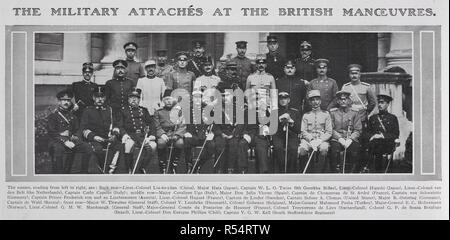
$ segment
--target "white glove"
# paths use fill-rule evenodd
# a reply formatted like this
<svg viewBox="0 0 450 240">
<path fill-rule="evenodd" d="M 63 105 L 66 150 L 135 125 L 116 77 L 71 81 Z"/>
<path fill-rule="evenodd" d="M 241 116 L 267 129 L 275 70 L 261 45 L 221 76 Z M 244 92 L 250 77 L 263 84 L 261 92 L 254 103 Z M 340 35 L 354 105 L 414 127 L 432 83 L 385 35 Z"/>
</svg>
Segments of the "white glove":
<svg viewBox="0 0 450 240">
<path fill-rule="evenodd" d="M 213 140 L 214 136 L 214 134 L 212 133 L 210 133 L 206 135 L 206 141 L 209 141 Z"/>
<path fill-rule="evenodd" d="M 111 131 L 114 133 L 119 134 L 120 132 L 119 128 L 115 128 Z"/>
<path fill-rule="evenodd" d="M 344 138 L 339 138 L 338 141 L 341 145 L 345 147 L 346 141 Z"/>
<path fill-rule="evenodd" d="M 250 145 L 251 142 L 251 138 L 248 134 L 244 134 L 243 137 Z"/>
<path fill-rule="evenodd" d="M 312 140 L 310 143 L 314 151 L 317 151 L 318 146 L 323 142 L 319 139 L 314 139 L 316 140 Z"/>
<path fill-rule="evenodd" d="M 192 138 L 192 134 L 188 132 L 184 134 L 184 137 L 187 138 Z"/>
<path fill-rule="evenodd" d="M 75 103 L 73 106 L 73 109 L 71 110 L 76 111 L 79 109 L 79 105 Z"/>
<path fill-rule="evenodd" d="M 64 144 L 65 146 L 71 149 L 75 147 L 75 144 L 73 142 L 69 141 L 65 141 Z"/>
<path fill-rule="evenodd" d="M 104 142 L 104 139 L 101 137 L 99 136 L 95 136 L 93 137 L 94 141 L 99 142 Z"/>
<path fill-rule="evenodd" d="M 156 140 L 155 136 L 151 135 L 146 138 L 148 141 L 155 141 Z"/>
<path fill-rule="evenodd" d="M 269 135 L 269 127 L 266 125 L 265 124 L 262 128 L 262 132 L 263 136 L 265 136 Z"/>
<path fill-rule="evenodd" d="M 60 133 L 61 136 L 65 136 L 68 137 L 69 135 L 69 131 L 67 130 L 64 131 Z"/>
<path fill-rule="evenodd" d="M 166 142 L 170 141 L 169 140 L 168 136 L 165 134 L 164 133 L 161 137 L 162 140 Z"/>
<path fill-rule="evenodd" d="M 125 143 L 129 138 L 130 140 L 130 136 L 128 134 L 124 134 L 122 138 L 122 143 Z"/>
<path fill-rule="evenodd" d="M 353 141 L 351 140 L 353 139 L 347 139 L 345 142 L 345 143 L 344 147 L 347 148 L 350 146 Z"/>
</svg>

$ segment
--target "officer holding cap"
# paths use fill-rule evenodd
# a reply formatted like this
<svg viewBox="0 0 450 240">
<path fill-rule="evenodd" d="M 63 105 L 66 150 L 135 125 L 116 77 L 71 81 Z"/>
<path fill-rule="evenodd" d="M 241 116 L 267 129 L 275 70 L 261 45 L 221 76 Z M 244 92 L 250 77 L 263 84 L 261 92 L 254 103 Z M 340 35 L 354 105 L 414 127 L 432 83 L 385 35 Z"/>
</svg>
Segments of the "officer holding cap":
<svg viewBox="0 0 450 240">
<path fill-rule="evenodd" d="M 139 78 L 145 77 L 145 72 L 141 64 L 135 61 L 135 57 L 137 52 L 138 46 L 135 42 L 126 42 L 123 47 L 126 55 L 127 69 L 126 77 L 130 79 L 134 82 L 134 85 L 136 85 Z M 113 76 L 113 77 L 117 76 L 115 75 L 116 73 L 114 71 Z"/>
<path fill-rule="evenodd" d="M 79 173 L 87 173 L 87 164 L 91 154 L 92 150 L 86 143 L 82 141 L 77 134 L 79 129 L 79 124 L 76 116 L 71 111 L 73 95 L 70 90 L 64 90 L 57 93 L 58 104 L 58 108 L 51 113 L 48 117 L 48 123 L 47 127 L 49 138 L 49 152 L 52 157 L 52 172 L 56 174 Z"/>
<path fill-rule="evenodd" d="M 311 43 L 307 41 L 304 41 L 300 43 L 300 57 L 295 60 L 296 67 L 297 71 L 297 76 L 304 80 L 310 81 L 314 79 L 315 71 L 315 61 L 312 57 L 312 47 Z"/>
<path fill-rule="evenodd" d="M 109 80 L 105 83 L 105 93 L 108 104 L 112 107 L 114 112 L 118 112 L 124 109 L 128 106 L 128 94 L 135 85 L 135 83 L 131 80 L 126 77 L 128 64 L 125 60 L 120 59 L 113 62 L 114 72 L 115 77 L 113 79 Z"/>
<path fill-rule="evenodd" d="M 329 60 L 325 59 L 315 59 L 315 65 L 317 74 L 317 78 L 312 80 L 309 85 L 310 90 L 319 90 L 321 97 L 321 106 L 320 106 L 322 110 L 327 110 L 331 108 L 331 104 L 335 98 L 336 93 L 338 90 L 338 86 L 335 80 L 327 76 Z"/>
<path fill-rule="evenodd" d="M 285 92 L 280 92 L 278 95 L 278 116 L 279 120 L 278 129 L 276 133 L 272 137 L 274 149 L 275 172 L 285 173 L 285 169 L 287 173 L 295 173 L 297 170 L 297 154 L 299 142 L 298 135 L 300 131 L 301 118 L 300 113 L 297 109 L 289 107 L 290 103 L 290 97 L 289 93 Z M 287 155 L 285 154 L 287 149 Z M 288 135 L 286 139 L 286 134 Z M 284 165 L 287 163 L 287 166 Z"/>
<path fill-rule="evenodd" d="M 88 106 L 92 106 L 93 104 L 92 94 L 98 85 L 91 81 L 93 74 L 94 70 L 93 63 L 83 63 L 82 68 L 82 72 L 83 80 L 72 83 L 72 91 L 74 95 L 75 101 L 73 110 L 78 119 L 81 119 L 82 111 Z"/>
<path fill-rule="evenodd" d="M 156 109 L 158 109 L 162 106 L 161 102 L 165 92 L 166 86 L 163 79 L 157 76 L 157 64 L 155 60 L 151 59 L 145 62 L 145 69 L 147 74 L 146 77 L 139 79 L 136 87 L 139 89 L 142 89 L 140 105 L 148 109 L 150 115 L 153 115 Z"/>
<path fill-rule="evenodd" d="M 270 35 L 266 37 L 267 43 L 267 47 L 269 51 L 266 55 L 267 64 L 267 68 L 266 71 L 271 74 L 272 74 L 275 79 L 276 80 L 277 80 L 284 75 L 284 70 L 283 72 L 285 62 L 286 62 L 285 58 L 280 54 L 279 50 L 279 46 L 278 39 L 275 35 Z"/>
<path fill-rule="evenodd" d="M 369 151 L 372 162 L 370 162 L 369 167 L 369 171 L 373 170 L 376 172 L 383 172 L 387 167 L 387 162 L 383 161 L 386 160 L 381 156 L 386 153 L 388 154 L 392 153 L 395 149 L 395 141 L 399 136 L 399 125 L 397 117 L 395 115 L 388 112 L 388 108 L 390 104 L 393 99 L 387 92 L 381 92 L 377 95 L 378 103 L 378 113 L 373 115 L 369 118 L 367 131 L 369 139 Z"/>
<path fill-rule="evenodd" d="M 321 94 L 319 90 L 311 90 L 308 94 L 308 100 L 312 110 L 309 112 L 303 115 L 301 127 L 301 142 L 299 147 L 300 163 L 300 172 L 325 173 L 327 170 L 326 158 L 328 153 L 329 145 L 328 141 L 330 140 L 333 131 L 331 117 L 327 111 L 321 109 Z M 305 169 L 308 159 L 308 154 L 316 154 L 313 156 L 309 155 L 311 160 L 305 172 Z"/>
</svg>

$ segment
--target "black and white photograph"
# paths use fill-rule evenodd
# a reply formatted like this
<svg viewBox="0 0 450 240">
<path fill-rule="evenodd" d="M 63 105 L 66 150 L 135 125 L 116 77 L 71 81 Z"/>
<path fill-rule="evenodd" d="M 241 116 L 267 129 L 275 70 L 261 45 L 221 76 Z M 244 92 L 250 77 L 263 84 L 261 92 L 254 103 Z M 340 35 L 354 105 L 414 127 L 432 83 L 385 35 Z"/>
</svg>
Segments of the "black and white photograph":
<svg viewBox="0 0 450 240">
<path fill-rule="evenodd" d="M 412 82 L 413 37 L 411 32 L 298 32 L 34 32 L 35 174 L 340 174 L 371 174 L 412 173 Z M 184 90 L 190 101 L 182 104 L 174 94 L 175 90 Z M 253 90 L 258 99 L 243 93 Z M 263 123 L 261 117 L 276 116 Z M 256 122 L 249 116 L 257 112 Z M 267 93 L 267 98 L 259 97 Z"/>
</svg>

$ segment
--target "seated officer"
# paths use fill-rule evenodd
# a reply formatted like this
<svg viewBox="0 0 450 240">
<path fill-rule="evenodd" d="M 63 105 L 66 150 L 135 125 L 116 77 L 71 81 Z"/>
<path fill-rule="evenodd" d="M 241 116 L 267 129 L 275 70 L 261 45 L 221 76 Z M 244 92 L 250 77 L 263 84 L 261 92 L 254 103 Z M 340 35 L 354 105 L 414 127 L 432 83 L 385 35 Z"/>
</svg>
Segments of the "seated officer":
<svg viewBox="0 0 450 240">
<path fill-rule="evenodd" d="M 336 169 L 336 172 L 358 172 L 359 168 L 359 159 L 358 154 L 360 149 L 359 138 L 361 133 L 362 127 L 361 121 L 357 110 L 353 110 L 350 106 L 350 92 L 342 91 L 336 92 L 337 102 L 340 108 L 334 108 L 330 110 L 330 112 L 333 128 L 332 138 L 330 143 L 331 147 L 331 161 L 330 166 L 332 171 Z M 340 152 L 344 150 L 344 155 L 342 163 L 340 161 Z M 341 165 L 343 169 L 339 169 Z"/>
<path fill-rule="evenodd" d="M 201 114 L 202 102 L 202 92 L 198 90 L 193 92 L 193 108 L 197 108 L 193 111 L 192 115 L 193 120 L 191 124 L 188 124 L 186 132 L 184 135 L 185 159 L 187 167 L 188 173 L 199 173 L 201 168 L 207 160 L 211 158 L 215 152 L 216 147 L 214 139 L 214 133 L 218 127 L 214 124 L 208 124 L 204 123 L 204 119 Z M 195 161 L 192 160 L 192 151 L 195 146 L 200 146 L 202 147 L 201 151 Z"/>
<path fill-rule="evenodd" d="M 137 173 L 145 173 L 150 172 L 149 165 L 152 153 L 156 152 L 156 141 L 155 143 L 156 128 L 153 119 L 150 115 L 147 108 L 140 106 L 141 89 L 135 88 L 128 95 L 128 107 L 122 110 L 121 123 L 122 121 L 122 131 L 124 134 L 122 138 L 122 143 L 124 143 L 124 156 L 126 165 L 132 174 Z"/>
<path fill-rule="evenodd" d="M 93 94 L 93 99 L 94 105 L 86 107 L 85 111 L 83 113 L 80 123 L 80 131 L 88 143 L 93 149 L 95 154 L 93 154 L 90 160 L 90 165 L 89 169 L 90 173 L 104 173 L 108 172 L 112 173 L 118 164 L 118 163 L 122 164 L 123 161 L 118 162 L 122 146 L 118 138 L 120 134 L 118 119 L 115 115 L 118 114 L 113 112 L 111 107 L 106 105 L 106 98 L 103 87 L 97 87 Z M 116 172 L 121 173 L 126 173 L 125 169 L 123 164 Z M 102 150 L 107 148 L 107 154 Z M 110 165 L 112 165 L 114 169 L 110 169 Z"/>
<path fill-rule="evenodd" d="M 289 108 L 290 98 L 289 94 L 286 92 L 280 92 L 278 96 L 279 104 L 278 114 L 280 123 L 278 125 L 278 129 L 276 133 L 272 136 L 274 149 L 274 156 L 276 165 L 278 172 L 296 173 L 297 168 L 297 154 L 299 142 L 298 137 L 299 132 L 300 134 L 300 113 L 297 109 Z M 288 137 L 286 143 L 286 134 L 288 131 Z M 285 167 L 285 161 L 288 164 Z M 287 149 L 287 156 L 285 154 Z"/>
<path fill-rule="evenodd" d="M 163 98 L 164 107 L 156 111 L 154 116 L 155 120 L 159 165 L 161 173 L 175 173 L 177 167 L 181 152 L 184 148 L 184 143 L 183 138 L 186 131 L 186 126 L 182 115 L 182 111 L 179 106 L 175 106 L 178 99 L 168 96 Z M 167 151 L 170 145 L 169 157 L 168 158 Z"/>
<path fill-rule="evenodd" d="M 73 94 L 69 90 L 64 90 L 57 93 L 58 104 L 58 108 L 48 116 L 48 124 L 47 128 L 49 136 L 49 151 L 52 158 L 52 172 L 56 174 L 73 173 L 87 173 L 87 166 L 89 158 L 92 152 L 91 148 L 84 142 L 82 142 L 76 134 L 78 130 L 79 126 L 77 118 L 71 111 Z"/>
<path fill-rule="evenodd" d="M 372 158 L 372 161 L 370 165 L 375 165 L 373 166 L 369 166 L 370 169 L 374 169 L 376 173 L 377 172 L 383 172 L 387 168 L 387 164 L 382 157 L 383 154 L 388 154 L 392 153 L 395 149 L 395 141 L 399 136 L 399 126 L 397 117 L 387 111 L 388 107 L 393 98 L 387 93 L 381 93 L 377 95 L 378 101 L 378 105 L 379 113 L 374 115 L 369 118 L 368 126 L 369 148 L 369 152 Z"/>
<path fill-rule="evenodd" d="M 243 137 L 245 129 L 245 125 L 244 122 L 238 122 L 237 114 L 239 111 L 243 113 L 245 119 L 245 111 L 246 113 L 245 105 L 238 106 L 234 100 L 234 95 L 227 91 L 223 92 L 225 106 L 232 105 L 233 116 L 229 116 L 224 106 L 223 113 L 224 124 L 216 125 L 215 138 L 217 149 L 221 149 L 220 153 L 216 156 L 215 165 L 220 171 L 227 171 L 227 173 L 245 173 L 247 167 L 249 144 Z"/>
<path fill-rule="evenodd" d="M 301 130 L 301 141 L 299 149 L 300 159 L 300 170 L 305 172 L 309 169 L 314 173 L 324 173 L 327 169 L 326 158 L 328 153 L 329 145 L 328 141 L 330 140 L 333 131 L 331 118 L 329 113 L 321 109 L 321 96 L 319 90 L 311 90 L 308 94 L 308 100 L 312 110 L 304 115 L 302 119 Z M 313 150 L 312 154 L 316 153 L 317 158 L 311 158 L 308 168 L 304 171 L 307 163 L 308 153 Z M 312 159 L 318 160 L 314 162 Z"/>
</svg>

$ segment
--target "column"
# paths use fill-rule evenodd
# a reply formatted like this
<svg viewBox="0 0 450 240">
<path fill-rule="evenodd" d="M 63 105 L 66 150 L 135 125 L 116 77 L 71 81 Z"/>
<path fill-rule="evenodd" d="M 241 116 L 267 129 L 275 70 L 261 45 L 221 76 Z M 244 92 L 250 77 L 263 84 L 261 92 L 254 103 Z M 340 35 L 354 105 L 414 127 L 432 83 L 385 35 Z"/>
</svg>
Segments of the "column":
<svg viewBox="0 0 450 240">
<path fill-rule="evenodd" d="M 235 42 L 240 41 L 248 41 L 247 48 L 247 54 L 246 52 L 247 57 L 251 59 L 255 59 L 256 55 L 260 53 L 260 33 L 256 32 L 247 32 L 243 33 L 239 32 L 229 32 L 224 34 L 224 55 L 219 59 L 223 60 L 230 59 L 237 55 Z"/>
<path fill-rule="evenodd" d="M 390 33 L 378 33 L 378 70 L 376 71 L 382 71 L 387 67 L 387 63 L 386 54 L 388 54 L 390 47 Z"/>
<path fill-rule="evenodd" d="M 399 33 L 395 32 L 390 34 L 390 51 L 386 55 L 387 67 L 398 66 L 404 69 L 407 73 L 412 74 L 412 37 L 413 37 L 411 33 Z"/>
<path fill-rule="evenodd" d="M 104 52 L 105 50 L 104 58 L 100 62 L 105 64 L 103 65 L 109 64 L 116 60 L 120 58 L 125 59 L 126 58 L 125 53 L 123 47 L 124 44 L 130 41 L 136 41 L 136 37 L 134 33 L 109 33 L 107 34 L 106 35 Z"/>
</svg>

